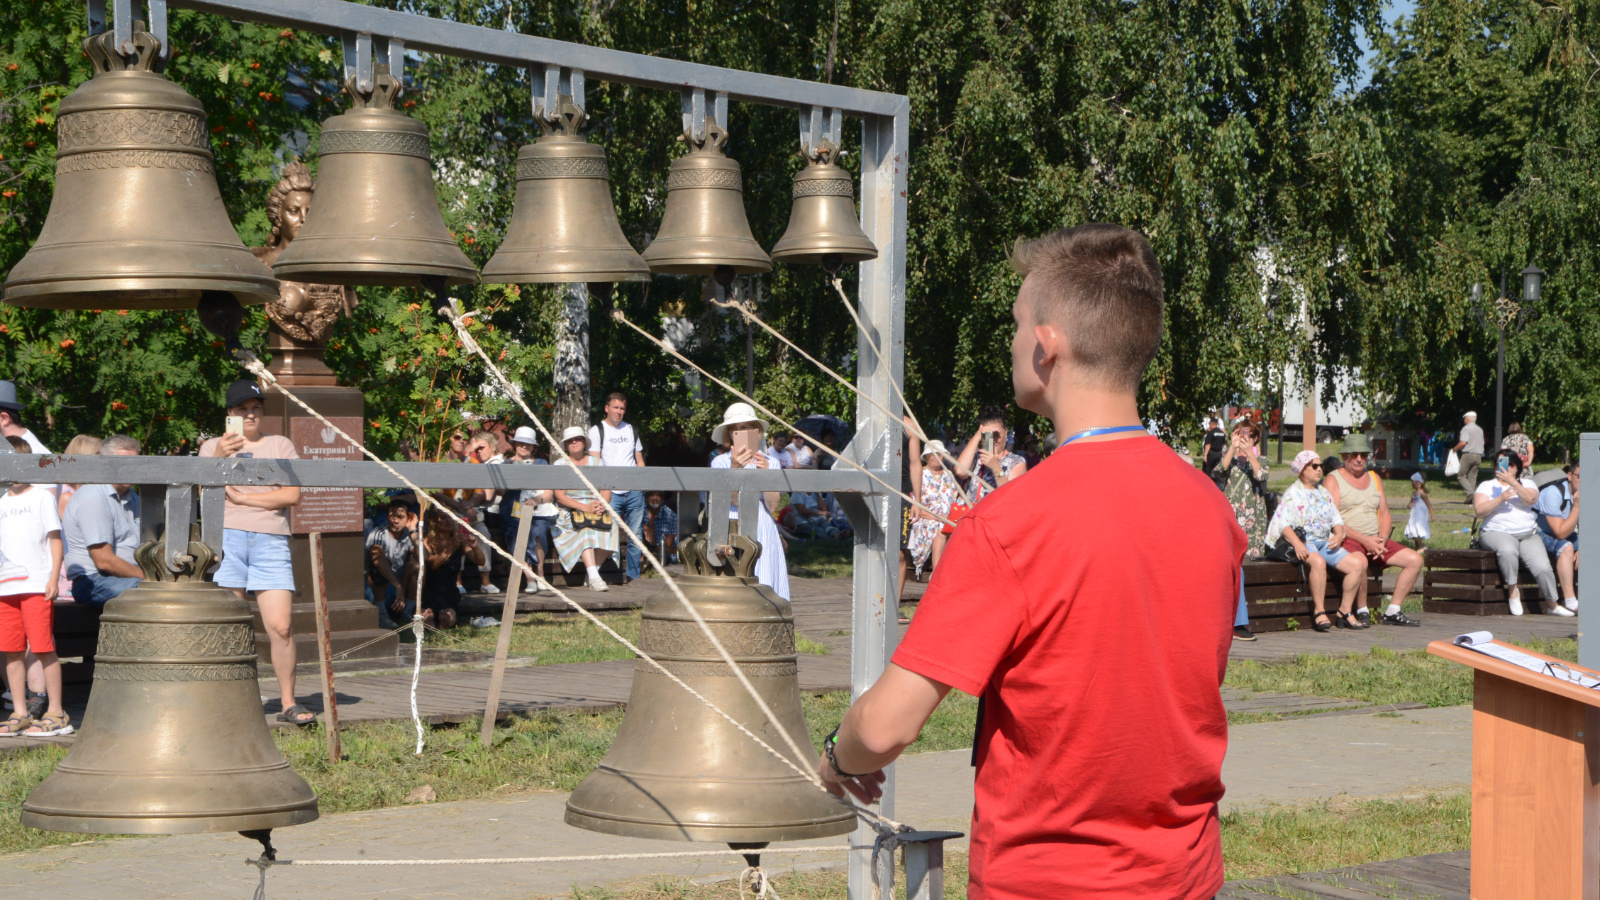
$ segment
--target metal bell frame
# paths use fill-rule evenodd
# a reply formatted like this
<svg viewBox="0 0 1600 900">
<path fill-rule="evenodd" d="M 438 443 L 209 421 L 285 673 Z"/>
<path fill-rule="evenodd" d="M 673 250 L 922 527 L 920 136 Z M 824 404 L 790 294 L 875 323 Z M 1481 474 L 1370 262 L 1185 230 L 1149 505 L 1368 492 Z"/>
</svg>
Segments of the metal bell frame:
<svg viewBox="0 0 1600 900">
<path fill-rule="evenodd" d="M 347 45 L 394 53 L 398 45 L 518 68 L 555 66 L 605 81 L 690 94 L 704 110 L 706 97 L 789 107 L 833 109 L 862 121 L 861 224 L 881 255 L 860 265 L 858 312 L 875 337 L 858 339 L 857 386 L 877 403 L 857 401 L 858 431 L 846 455 L 891 483 L 900 467 L 898 405 L 889 383 L 902 373 L 907 181 L 910 104 L 905 96 L 742 71 L 587 46 L 425 17 L 342 0 L 169 0 L 175 6 L 237 19 L 345 36 Z M 857 694 L 876 680 L 893 652 L 896 634 L 889 604 L 897 577 L 900 500 L 860 472 L 843 466 L 830 470 L 721 470 L 661 467 L 596 469 L 589 479 L 606 490 L 679 490 L 680 515 L 693 522 L 704 490 L 709 496 L 707 540 L 727 543 L 730 502 L 753 509 L 762 491 L 835 492 L 856 530 L 856 553 L 853 580 L 851 682 Z M 56 457 L 51 468 L 41 470 L 31 456 L 6 453 L 0 445 L 0 480 L 17 482 L 128 483 L 139 485 L 146 513 L 163 508 L 162 494 L 200 487 L 202 541 L 220 541 L 223 484 L 289 483 L 307 487 L 401 487 L 401 483 L 375 463 L 333 463 L 311 460 L 223 460 L 188 457 Z M 395 469 L 422 488 L 579 489 L 584 486 L 564 467 L 493 467 L 510 473 L 436 463 L 395 463 Z M 886 853 L 873 866 L 873 831 L 861 824 L 850 838 L 849 897 L 859 900 L 891 889 L 894 871 Z M 936 845 L 917 844 L 917 835 L 907 835 L 908 897 L 919 900 L 937 897 Z M 150 29 L 164 40 L 167 0 L 148 0 Z M 131 35 L 132 0 L 111 0 L 118 14 L 116 28 Z M 106 0 L 87 0 L 94 29 L 104 29 Z M 894 816 L 894 774 L 891 766 L 880 810 Z M 1600 435 L 1585 436 L 1584 452 L 1600 461 Z M 354 68 L 372 72 L 373 62 L 355 53 Z"/>
</svg>

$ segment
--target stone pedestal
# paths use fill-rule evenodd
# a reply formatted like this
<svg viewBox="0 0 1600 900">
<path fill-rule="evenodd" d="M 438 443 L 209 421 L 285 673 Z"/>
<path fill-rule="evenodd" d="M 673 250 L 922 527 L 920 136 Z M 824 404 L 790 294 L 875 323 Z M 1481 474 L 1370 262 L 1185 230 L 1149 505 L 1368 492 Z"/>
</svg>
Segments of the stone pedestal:
<svg viewBox="0 0 1600 900">
<path fill-rule="evenodd" d="M 321 531 L 332 650 L 334 655 L 379 636 L 378 609 L 365 600 L 362 580 L 364 568 L 363 500 L 360 488 L 305 488 L 299 505 L 290 509 L 291 547 L 296 592 L 292 625 L 300 664 L 317 660 L 314 600 L 309 533 Z M 274 325 L 269 325 L 269 346 L 274 358 L 269 368 L 288 389 L 354 437 L 364 437 L 364 399 L 361 390 L 338 385 L 333 372 L 323 363 L 321 347 L 294 340 Z M 360 460 L 360 452 L 284 396 L 271 390 L 266 392 L 263 432 L 289 436 L 302 459 Z M 393 657 L 398 653 L 398 638 L 391 636 L 347 657 L 358 659 Z M 256 633 L 258 656 L 263 664 L 270 663 L 268 640 L 257 616 Z"/>
</svg>

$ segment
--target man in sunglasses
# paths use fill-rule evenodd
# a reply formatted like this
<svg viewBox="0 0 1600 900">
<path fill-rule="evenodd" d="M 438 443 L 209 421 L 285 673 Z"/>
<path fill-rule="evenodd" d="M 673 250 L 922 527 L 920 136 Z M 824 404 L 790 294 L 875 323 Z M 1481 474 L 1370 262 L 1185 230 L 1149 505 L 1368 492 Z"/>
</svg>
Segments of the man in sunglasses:
<svg viewBox="0 0 1600 900">
<path fill-rule="evenodd" d="M 1381 478 L 1367 468 L 1371 450 L 1367 435 L 1352 432 L 1341 446 L 1342 468 L 1331 475 L 1324 483 L 1345 523 L 1346 531 L 1344 549 L 1365 554 L 1368 559 L 1368 572 L 1381 572 L 1385 567 L 1396 566 L 1401 569 L 1390 602 L 1381 619 L 1384 624 L 1402 626 L 1417 626 L 1421 623 L 1405 615 L 1401 608 L 1421 573 L 1423 562 L 1422 554 L 1391 539 L 1393 524 Z M 1363 624 L 1372 624 L 1366 594 L 1366 584 L 1364 579 L 1358 596 L 1356 614 Z"/>
</svg>

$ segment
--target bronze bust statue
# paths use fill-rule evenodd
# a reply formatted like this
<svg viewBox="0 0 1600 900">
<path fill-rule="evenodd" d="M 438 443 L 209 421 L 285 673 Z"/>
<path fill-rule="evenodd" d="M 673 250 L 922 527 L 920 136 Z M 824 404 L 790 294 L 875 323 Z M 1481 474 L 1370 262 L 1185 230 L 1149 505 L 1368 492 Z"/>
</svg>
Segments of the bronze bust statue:
<svg viewBox="0 0 1600 900">
<path fill-rule="evenodd" d="M 358 302 L 356 292 L 351 287 L 305 283 L 282 280 L 278 301 L 268 303 L 265 309 L 273 325 L 297 345 L 322 346 L 339 316 L 352 314 Z M 252 252 L 269 267 L 298 235 L 314 195 L 315 184 L 306 166 L 296 159 L 284 166 L 282 177 L 273 188 L 267 202 L 267 214 L 272 227 L 271 238 L 266 246 L 252 248 Z"/>
</svg>

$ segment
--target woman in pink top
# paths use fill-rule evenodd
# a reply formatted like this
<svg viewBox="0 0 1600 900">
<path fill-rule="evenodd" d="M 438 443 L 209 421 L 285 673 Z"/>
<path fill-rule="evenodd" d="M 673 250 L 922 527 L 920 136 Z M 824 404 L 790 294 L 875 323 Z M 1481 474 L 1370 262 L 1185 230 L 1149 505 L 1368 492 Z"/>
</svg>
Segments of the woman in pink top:
<svg viewBox="0 0 1600 900">
<path fill-rule="evenodd" d="M 279 685 L 283 708 L 277 718 L 301 727 L 315 722 L 315 715 L 297 703 L 294 695 L 296 655 L 291 626 L 292 603 L 295 589 L 290 548 L 288 508 L 300 502 L 299 486 L 258 486 L 227 486 L 224 516 L 223 558 L 214 581 L 244 599 L 247 592 L 254 594 L 271 646 L 272 665 Z M 227 393 L 227 415 L 243 418 L 243 433 L 226 433 L 202 444 L 200 457 L 298 459 L 293 443 L 283 435 L 268 435 L 260 432 L 264 409 L 262 390 L 254 380 L 239 380 L 230 386 Z"/>
</svg>

